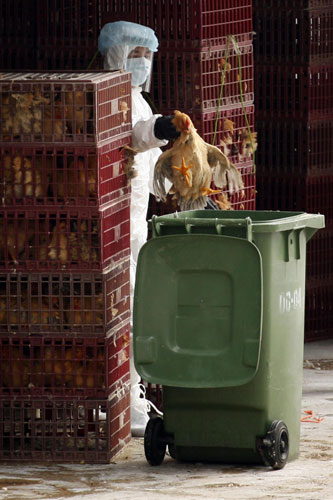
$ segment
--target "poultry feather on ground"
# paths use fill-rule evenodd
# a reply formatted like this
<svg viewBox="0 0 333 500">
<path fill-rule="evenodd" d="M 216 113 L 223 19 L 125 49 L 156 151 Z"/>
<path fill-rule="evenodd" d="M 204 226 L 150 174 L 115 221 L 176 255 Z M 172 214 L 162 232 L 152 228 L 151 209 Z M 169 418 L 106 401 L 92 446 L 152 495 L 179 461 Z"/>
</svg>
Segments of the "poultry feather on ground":
<svg viewBox="0 0 333 500">
<path fill-rule="evenodd" d="M 173 122 L 180 135 L 170 149 L 161 154 L 155 166 L 154 179 L 154 194 L 163 201 L 166 201 L 165 178 L 173 183 L 170 193 L 174 193 L 181 210 L 202 209 L 207 205 L 207 195 L 221 192 L 221 190 L 214 190 L 210 187 L 213 179 L 216 187 L 223 188 L 228 184 L 230 193 L 243 189 L 243 184 L 241 176 L 238 170 L 218 148 L 207 143 L 199 136 L 189 116 L 176 110 Z"/>
</svg>

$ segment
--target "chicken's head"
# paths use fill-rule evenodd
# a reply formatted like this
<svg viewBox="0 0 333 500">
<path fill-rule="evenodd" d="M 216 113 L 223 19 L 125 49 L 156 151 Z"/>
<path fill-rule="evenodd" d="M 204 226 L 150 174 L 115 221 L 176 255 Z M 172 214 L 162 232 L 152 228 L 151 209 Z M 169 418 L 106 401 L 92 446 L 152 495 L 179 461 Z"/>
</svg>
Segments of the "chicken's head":
<svg viewBox="0 0 333 500">
<path fill-rule="evenodd" d="M 173 123 L 177 130 L 181 133 L 189 134 L 193 130 L 195 130 L 194 126 L 189 116 L 188 115 L 177 110 L 175 110 L 174 114 Z"/>
</svg>

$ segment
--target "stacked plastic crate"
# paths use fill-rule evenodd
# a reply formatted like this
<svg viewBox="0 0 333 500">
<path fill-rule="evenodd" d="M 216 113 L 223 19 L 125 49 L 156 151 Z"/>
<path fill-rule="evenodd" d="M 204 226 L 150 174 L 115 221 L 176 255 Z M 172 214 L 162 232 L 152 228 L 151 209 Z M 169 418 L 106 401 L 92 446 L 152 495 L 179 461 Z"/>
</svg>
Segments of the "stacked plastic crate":
<svg viewBox="0 0 333 500">
<path fill-rule="evenodd" d="M 325 214 L 326 228 L 309 242 L 307 254 L 306 327 L 306 340 L 326 338 L 333 335 L 333 316 L 331 303 L 333 284 L 332 243 L 333 229 L 333 119 L 333 3 L 328 0 L 276 1 L 262 2 L 255 0 L 254 5 L 254 28 L 256 35 L 254 47 L 255 70 L 256 127 L 258 132 L 257 179 L 258 190 L 257 207 L 263 209 L 299 210 Z"/>
<path fill-rule="evenodd" d="M 72 70 L 85 70 L 99 66 L 92 65 L 97 48 L 97 43 L 100 26 L 99 25 L 99 0 L 87 0 L 83 1 L 79 0 L 70 1 L 64 0 L 37 0 L 36 33 L 36 39 L 37 67 L 40 70 L 61 70 L 65 69 Z"/>
<path fill-rule="evenodd" d="M 32 69 L 36 67 L 36 3 L 23 0 L 8 1 L 6 0 L 0 0 L 0 69 Z"/>
<path fill-rule="evenodd" d="M 107 462 L 130 439 L 129 390 L 129 212 L 130 196 L 125 173 L 123 147 L 129 143 L 131 127 L 131 91 L 130 74 L 121 72 L 91 73 L 3 73 L 0 81 L 1 143 L 0 292 L 0 460 L 45 460 L 91 462 Z"/>
<path fill-rule="evenodd" d="M 154 66 L 152 78 L 151 96 L 157 112 L 164 114 L 173 114 L 175 109 L 185 112 L 190 115 L 196 128 L 205 141 L 214 144 L 225 151 L 230 159 L 241 171 L 245 187 L 244 194 L 230 195 L 226 190 L 220 204 L 226 208 L 251 210 L 255 208 L 255 177 L 249 143 L 249 132 L 254 132 L 252 16 L 252 1 L 248 0 L 233 1 L 227 0 L 158 0 L 138 2 L 127 0 L 101 0 L 102 24 L 121 19 L 137 22 L 149 26 L 154 29 L 159 40 L 159 50 L 154 56 Z M 174 211 L 177 207 L 171 199 L 165 205 L 151 198 L 150 213 L 161 214 Z"/>
</svg>

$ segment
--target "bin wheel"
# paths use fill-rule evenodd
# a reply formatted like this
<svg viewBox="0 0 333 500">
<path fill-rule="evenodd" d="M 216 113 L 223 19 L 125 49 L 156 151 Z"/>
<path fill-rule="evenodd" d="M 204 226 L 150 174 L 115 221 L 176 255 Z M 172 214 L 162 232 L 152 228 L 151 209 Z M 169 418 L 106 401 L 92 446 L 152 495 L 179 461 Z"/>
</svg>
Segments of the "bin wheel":
<svg viewBox="0 0 333 500">
<path fill-rule="evenodd" d="M 152 417 L 148 422 L 146 426 L 144 437 L 144 445 L 145 455 L 147 460 L 150 465 L 155 466 L 160 465 L 163 461 L 166 451 L 166 442 L 164 438 L 164 426 L 163 419 L 159 417 Z"/>
<path fill-rule="evenodd" d="M 260 440 L 259 451 L 266 465 L 270 465 L 275 470 L 283 468 L 287 463 L 289 452 L 289 433 L 286 424 L 280 420 L 274 420 L 266 436 Z"/>
</svg>

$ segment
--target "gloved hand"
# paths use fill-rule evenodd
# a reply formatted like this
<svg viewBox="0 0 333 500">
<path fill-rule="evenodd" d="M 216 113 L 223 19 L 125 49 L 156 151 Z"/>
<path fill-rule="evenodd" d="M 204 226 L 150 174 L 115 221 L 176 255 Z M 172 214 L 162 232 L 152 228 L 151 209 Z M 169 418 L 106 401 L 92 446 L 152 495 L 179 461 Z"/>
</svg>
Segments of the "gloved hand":
<svg viewBox="0 0 333 500">
<path fill-rule="evenodd" d="M 162 116 L 157 118 L 155 124 L 154 129 L 154 133 L 156 138 L 162 140 L 173 140 L 177 138 L 181 134 L 177 130 L 172 122 L 174 115 L 169 116 Z"/>
</svg>

